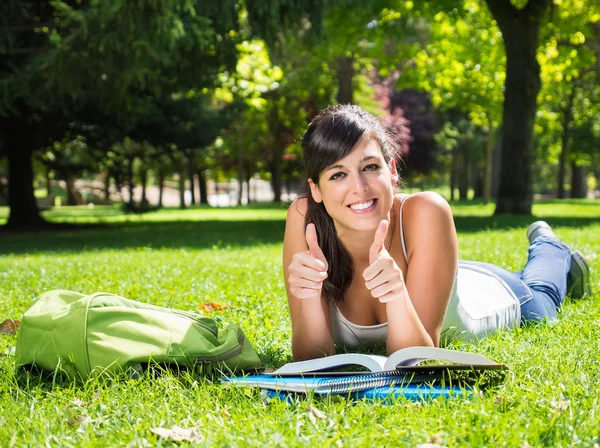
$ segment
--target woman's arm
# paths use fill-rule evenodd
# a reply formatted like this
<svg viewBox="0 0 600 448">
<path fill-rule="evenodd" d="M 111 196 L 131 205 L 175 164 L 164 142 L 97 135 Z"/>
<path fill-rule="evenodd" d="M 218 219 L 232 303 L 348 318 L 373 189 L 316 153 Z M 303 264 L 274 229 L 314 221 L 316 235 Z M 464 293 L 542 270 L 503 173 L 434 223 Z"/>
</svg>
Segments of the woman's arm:
<svg viewBox="0 0 600 448">
<path fill-rule="evenodd" d="M 439 347 L 441 330 L 455 279 L 458 261 L 458 248 L 456 232 L 450 207 L 444 198 L 434 192 L 426 192 L 412 195 L 405 199 L 403 210 L 404 235 L 407 243 L 408 267 L 405 283 L 407 301 L 390 302 L 387 306 L 387 313 L 389 325 L 388 344 L 388 351 L 392 352 L 407 345 L 409 335 L 403 334 L 407 329 L 402 325 L 410 315 L 412 307 L 434 345 Z"/>
<path fill-rule="evenodd" d="M 363 273 L 366 287 L 370 290 L 372 296 L 381 302 L 386 304 L 386 313 L 388 320 L 387 353 L 390 354 L 402 348 L 410 346 L 433 346 L 433 341 L 420 319 L 413 305 L 409 296 L 402 271 L 394 259 L 385 248 L 384 244 L 389 224 L 387 220 L 382 220 L 375 234 L 374 240 L 369 252 L 369 266 Z"/>
<path fill-rule="evenodd" d="M 309 298 L 300 298 L 292 293 L 291 289 L 297 290 L 290 285 L 290 274 L 294 283 L 301 281 L 303 277 L 313 275 L 318 271 L 305 273 L 299 272 L 306 267 L 297 261 L 301 257 L 305 257 L 308 252 L 304 223 L 304 218 L 307 212 L 307 202 L 305 198 L 297 199 L 291 206 L 287 215 L 283 254 L 283 266 L 285 283 L 292 324 L 292 351 L 294 360 L 303 360 L 326 356 L 335 352 L 331 329 L 329 311 L 327 300 L 319 294 Z"/>
</svg>

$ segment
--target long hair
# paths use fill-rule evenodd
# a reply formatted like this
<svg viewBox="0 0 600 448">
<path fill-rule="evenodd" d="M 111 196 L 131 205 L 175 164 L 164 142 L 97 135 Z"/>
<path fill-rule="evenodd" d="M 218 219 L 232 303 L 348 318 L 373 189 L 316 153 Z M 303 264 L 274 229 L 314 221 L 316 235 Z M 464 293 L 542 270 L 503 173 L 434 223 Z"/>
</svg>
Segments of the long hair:
<svg viewBox="0 0 600 448">
<path fill-rule="evenodd" d="M 318 185 L 321 172 L 326 168 L 349 154 L 362 137 L 376 140 L 380 145 L 385 161 L 389 164 L 398 157 L 398 144 L 392 135 L 386 132 L 377 118 L 356 105 L 334 105 L 320 112 L 309 125 L 302 140 L 304 166 L 306 178 Z M 341 302 L 351 283 L 353 275 L 353 265 L 352 258 L 338 238 L 333 220 L 327 212 L 323 203 L 316 203 L 307 189 L 308 210 L 305 219 L 305 228 L 310 222 L 315 225 L 319 244 L 328 262 L 329 268 L 328 277 L 323 284 L 323 293 L 330 301 Z"/>
</svg>

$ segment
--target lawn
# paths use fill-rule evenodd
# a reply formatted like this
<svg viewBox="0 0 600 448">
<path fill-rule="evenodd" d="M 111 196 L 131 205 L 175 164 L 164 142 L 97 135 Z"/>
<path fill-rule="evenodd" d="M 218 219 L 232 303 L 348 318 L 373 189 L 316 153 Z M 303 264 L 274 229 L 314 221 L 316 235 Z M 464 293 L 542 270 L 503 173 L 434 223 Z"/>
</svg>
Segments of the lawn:
<svg viewBox="0 0 600 448">
<path fill-rule="evenodd" d="M 296 446 L 413 446 L 430 442 L 442 446 L 591 446 L 600 443 L 600 294 L 588 300 L 567 302 L 558 322 L 495 334 L 477 343 L 454 342 L 450 347 L 477 352 L 511 367 L 505 384 L 469 399 L 441 400 L 425 403 L 410 403 L 401 399 L 392 404 L 331 398 L 299 400 L 292 404 L 263 401 L 258 390 L 228 390 L 204 378 L 166 374 L 157 378 L 76 384 L 30 377 L 27 381 L 14 375 L 14 336 L 0 335 L 0 446 L 150 446 L 170 444 L 151 432 L 151 428 L 195 428 L 199 445 L 238 446 Z M 141 301 L 195 311 L 202 302 L 215 302 L 229 307 L 212 315 L 222 325 L 234 321 L 242 326 L 267 367 L 277 367 L 291 359 L 290 328 L 281 269 L 281 252 L 286 208 L 254 206 L 248 209 L 216 209 L 168 210 L 142 215 L 126 215 L 115 207 L 61 208 L 44 213 L 47 219 L 58 222 L 103 223 L 97 228 L 41 234 L 0 235 L 0 320 L 20 317 L 37 294 L 50 289 L 67 289 L 87 293 L 107 291 Z M 525 230 L 532 217 L 492 217 L 493 205 L 454 204 L 461 258 L 492 262 L 508 269 L 519 270 L 525 261 L 527 245 Z M 533 214 L 548 221 L 562 239 L 591 258 L 592 270 L 600 272 L 600 201 L 537 202 Z M 593 276 L 594 289 L 600 292 L 599 275 Z M 0 207 L 0 222 L 7 217 L 7 210 Z"/>
</svg>

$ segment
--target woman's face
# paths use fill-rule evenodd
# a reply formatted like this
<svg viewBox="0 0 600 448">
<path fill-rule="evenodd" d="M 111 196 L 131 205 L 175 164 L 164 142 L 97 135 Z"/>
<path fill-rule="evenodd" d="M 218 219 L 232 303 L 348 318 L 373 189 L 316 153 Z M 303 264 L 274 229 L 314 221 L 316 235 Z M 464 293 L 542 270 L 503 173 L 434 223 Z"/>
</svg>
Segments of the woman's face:
<svg viewBox="0 0 600 448">
<path fill-rule="evenodd" d="M 359 140 L 355 146 L 349 154 L 321 172 L 318 186 L 309 180 L 313 199 L 317 202 L 323 202 L 327 211 L 334 221 L 338 232 L 344 229 L 374 231 L 382 220 L 386 218 L 393 204 L 394 194 L 394 186 L 398 180 L 395 164 L 388 165 L 385 161 L 379 144 L 375 139 L 364 138 Z"/>
</svg>

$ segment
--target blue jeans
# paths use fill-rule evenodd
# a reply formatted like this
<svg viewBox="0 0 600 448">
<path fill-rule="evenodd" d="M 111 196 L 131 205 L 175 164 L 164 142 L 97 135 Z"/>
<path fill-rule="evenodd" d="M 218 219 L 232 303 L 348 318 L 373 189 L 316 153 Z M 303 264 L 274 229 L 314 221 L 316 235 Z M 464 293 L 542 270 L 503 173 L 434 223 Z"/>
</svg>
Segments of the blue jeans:
<svg viewBox="0 0 600 448">
<path fill-rule="evenodd" d="M 528 259 L 523 270 L 513 273 L 492 264 L 480 262 L 460 261 L 465 264 L 474 264 L 488 269 L 504 280 L 520 301 L 521 308 L 521 323 L 532 321 L 538 322 L 545 319 L 554 320 L 566 296 L 567 290 L 567 275 L 570 268 L 571 250 L 565 243 L 555 238 L 544 236 L 540 236 L 531 243 L 528 250 Z"/>
</svg>

